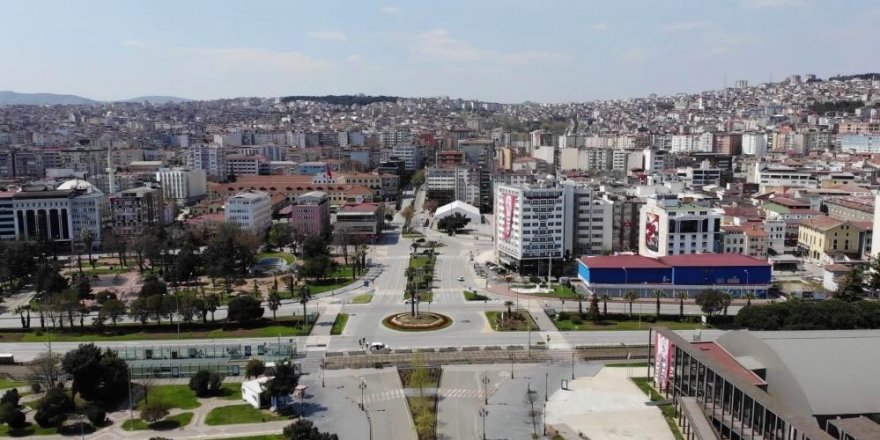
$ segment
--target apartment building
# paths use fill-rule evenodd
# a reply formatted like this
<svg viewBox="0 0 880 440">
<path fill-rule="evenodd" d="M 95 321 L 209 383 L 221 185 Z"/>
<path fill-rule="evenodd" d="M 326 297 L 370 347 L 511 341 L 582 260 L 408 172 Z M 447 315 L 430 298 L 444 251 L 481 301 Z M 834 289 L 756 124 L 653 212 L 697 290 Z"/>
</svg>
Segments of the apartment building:
<svg viewBox="0 0 880 440">
<path fill-rule="evenodd" d="M 358 204 L 350 204 L 340 207 L 336 215 L 336 222 L 334 226 L 334 234 L 345 233 L 349 238 L 350 243 L 375 243 L 382 234 L 384 222 L 384 204 L 380 203 L 360 203 Z"/>
<path fill-rule="evenodd" d="M 290 225 L 294 235 L 309 236 L 326 236 L 330 230 L 330 200 L 326 193 L 318 191 L 314 191 L 300 195 L 296 197 L 296 203 L 290 206 Z"/>
<path fill-rule="evenodd" d="M 798 248 L 802 255 L 809 260 L 821 264 L 828 264 L 838 261 L 844 261 L 848 259 L 860 259 L 864 253 L 862 234 L 865 230 L 865 226 L 824 216 L 818 216 L 802 222 L 799 227 Z"/>
<path fill-rule="evenodd" d="M 748 224 L 744 226 L 734 225 L 724 225 L 721 227 L 723 240 L 723 253 L 736 253 L 760 259 L 767 259 L 768 255 L 769 234 L 764 229 L 762 224 Z"/>
<path fill-rule="evenodd" d="M 143 187 L 137 187 L 109 195 L 111 215 L 111 220 L 115 234 L 128 237 L 140 235 L 149 228 L 162 225 L 163 215 L 163 203 L 162 190 L 157 188 Z"/>
<path fill-rule="evenodd" d="M 205 170 L 199 169 L 175 168 L 163 168 L 156 172 L 156 180 L 160 183 L 163 194 L 165 200 L 174 202 L 180 205 L 184 205 L 198 200 L 204 196 L 207 190 L 206 183 L 207 176 Z"/>
<path fill-rule="evenodd" d="M 205 170 L 207 176 L 217 180 L 224 180 L 228 174 L 225 151 L 223 147 L 219 145 L 208 145 L 200 144 L 190 147 L 186 160 L 186 165 L 188 168 Z"/>
</svg>

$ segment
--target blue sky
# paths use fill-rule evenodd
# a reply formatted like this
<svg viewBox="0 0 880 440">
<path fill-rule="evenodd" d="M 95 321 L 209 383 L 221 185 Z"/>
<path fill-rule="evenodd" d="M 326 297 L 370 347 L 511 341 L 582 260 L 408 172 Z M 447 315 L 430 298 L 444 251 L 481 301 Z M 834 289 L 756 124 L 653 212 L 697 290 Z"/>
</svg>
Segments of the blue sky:
<svg viewBox="0 0 880 440">
<path fill-rule="evenodd" d="M 865 0 L 621 0 L 613 1 L 495 0 L 391 1 L 197 1 L 193 0 L 109 1 L 73 1 L 9 0 L 0 2 L 0 54 L 0 91 L 72 93 L 96 99 L 120 99 L 142 95 L 171 95 L 195 98 L 359 93 L 410 96 L 447 96 L 509 102 L 566 102 L 688 92 L 718 88 L 737 79 L 762 82 L 795 73 L 815 73 L 823 76 L 880 70 L 880 2 Z"/>
</svg>

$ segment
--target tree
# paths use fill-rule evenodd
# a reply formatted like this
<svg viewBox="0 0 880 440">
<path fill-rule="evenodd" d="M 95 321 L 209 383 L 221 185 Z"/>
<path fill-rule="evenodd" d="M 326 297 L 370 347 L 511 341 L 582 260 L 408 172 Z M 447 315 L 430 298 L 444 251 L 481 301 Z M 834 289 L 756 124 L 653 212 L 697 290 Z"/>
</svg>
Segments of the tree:
<svg viewBox="0 0 880 440">
<path fill-rule="evenodd" d="M 726 316 L 728 312 L 728 308 L 732 302 L 732 295 L 729 293 L 724 293 L 723 296 L 722 300 L 723 310 L 724 315 Z"/>
<path fill-rule="evenodd" d="M 336 262 L 326 255 L 317 256 L 305 259 L 300 269 L 300 273 L 303 277 L 319 279 L 324 279 L 329 272 L 333 270 Z"/>
<path fill-rule="evenodd" d="M 108 319 L 116 326 L 119 319 L 126 314 L 126 309 L 124 303 L 114 298 L 105 302 L 101 307 L 99 312 L 99 316 L 103 316 L 105 320 Z"/>
<path fill-rule="evenodd" d="M 5 404 L 0 404 L 0 423 L 5 423 L 13 430 L 21 429 L 27 426 L 26 417 L 23 411 L 16 406 L 18 405 L 12 405 L 7 403 Z"/>
<path fill-rule="evenodd" d="M 308 285 L 304 285 L 300 287 L 299 303 L 303 305 L 303 321 L 302 325 L 304 329 L 308 321 L 307 312 L 307 304 L 311 297 L 311 293 L 310 289 Z"/>
<path fill-rule="evenodd" d="M 675 294 L 676 298 L 679 299 L 679 320 L 682 321 L 684 320 L 684 300 L 688 298 L 688 295 L 687 291 L 677 291 Z"/>
<path fill-rule="evenodd" d="M 412 176 L 410 180 L 411 184 L 416 188 L 420 187 L 425 181 L 425 169 L 420 169 L 415 171 Z"/>
<path fill-rule="evenodd" d="M 61 371 L 61 354 L 49 351 L 38 354 L 34 360 L 30 364 L 30 379 L 33 383 L 40 384 L 42 388 L 49 389 L 54 388 L 59 378 Z"/>
<path fill-rule="evenodd" d="M 419 389 L 419 395 L 423 397 L 423 392 L 424 388 L 431 384 L 430 372 L 427 366 L 424 354 L 420 353 L 417 353 L 412 356 L 410 376 L 409 381 L 409 385 Z"/>
<path fill-rule="evenodd" d="M 299 382 L 299 376 L 296 372 L 294 367 L 289 361 L 285 361 L 276 365 L 275 370 L 275 375 L 267 381 L 265 387 L 269 395 L 274 398 L 289 396 L 296 388 Z"/>
<path fill-rule="evenodd" d="M 114 233 L 112 229 L 107 229 L 102 232 L 102 246 L 105 251 L 109 253 L 116 253 L 118 257 L 121 266 L 127 267 L 128 263 L 126 257 L 127 256 L 128 244 L 126 240 Z"/>
<path fill-rule="evenodd" d="M 22 328 L 26 329 L 30 328 L 30 315 L 31 305 L 23 305 L 15 308 L 15 313 L 18 313 L 20 315 L 20 319 L 22 326 Z"/>
<path fill-rule="evenodd" d="M 41 427 L 57 427 L 62 425 L 67 418 L 69 414 L 75 410 L 73 399 L 60 389 L 55 387 L 48 389 L 44 397 L 40 401 L 34 419 Z"/>
<path fill-rule="evenodd" d="M 108 348 L 103 352 L 93 344 L 83 344 L 76 349 L 65 353 L 61 363 L 63 370 L 73 377 L 72 393 L 74 397 L 78 392 L 82 398 L 89 401 L 113 402 L 126 393 L 128 368 L 126 363 Z"/>
<path fill-rule="evenodd" d="M 578 303 L 578 315 L 579 317 L 583 316 L 583 313 L 582 304 L 585 297 L 582 293 L 577 293 L 576 296 Z"/>
<path fill-rule="evenodd" d="M 700 306 L 702 311 L 711 317 L 724 308 L 724 296 L 719 290 L 704 290 L 695 297 L 695 303 Z"/>
<path fill-rule="evenodd" d="M 452 215 L 444 217 L 437 222 L 438 229 L 445 232 L 450 235 L 454 235 L 459 231 L 465 228 L 471 219 L 468 217 L 457 212 Z"/>
<path fill-rule="evenodd" d="M 190 378 L 189 384 L 189 388 L 194 391 L 198 397 L 204 397 L 217 395 L 221 391 L 223 376 L 220 374 L 215 372 L 211 372 L 207 370 L 200 370 Z"/>
<path fill-rule="evenodd" d="M 607 318 L 608 313 L 607 306 L 610 296 L 607 294 L 602 294 L 601 298 L 603 303 L 603 317 Z"/>
<path fill-rule="evenodd" d="M 19 404 L 20 396 L 16 387 L 6 391 L 0 399 L 0 405 L 8 404 L 16 408 Z"/>
<path fill-rule="evenodd" d="M 221 303 L 220 296 L 213 292 L 205 296 L 205 304 L 206 310 L 211 313 L 211 322 L 215 322 L 214 315 L 218 307 L 219 307 Z"/>
<path fill-rule="evenodd" d="M 168 407 L 162 402 L 152 402 L 144 405 L 140 411 L 141 419 L 149 423 L 154 423 L 166 417 L 169 413 Z"/>
<path fill-rule="evenodd" d="M 503 304 L 507 307 L 508 317 L 512 316 L 512 312 L 511 309 L 515 302 L 508 300 Z"/>
<path fill-rule="evenodd" d="M 302 245 L 302 257 L 307 260 L 321 256 L 329 256 L 330 254 L 329 243 L 323 237 L 312 235 L 305 239 Z"/>
<path fill-rule="evenodd" d="M 593 323 L 598 323 L 600 318 L 599 307 L 599 299 L 597 294 L 591 295 L 589 312 L 590 318 Z"/>
<path fill-rule="evenodd" d="M 129 303 L 128 314 L 129 317 L 134 320 L 141 323 L 142 326 L 145 326 L 148 319 L 149 319 L 150 313 L 146 298 L 137 298 Z"/>
<path fill-rule="evenodd" d="M 404 223 L 407 227 L 408 226 L 415 214 L 415 210 L 413 206 L 410 204 L 405 207 L 400 211 L 400 215 L 404 218 Z"/>
<path fill-rule="evenodd" d="M 261 359 L 252 358 L 247 362 L 245 370 L 246 378 L 258 377 L 264 374 L 266 369 L 265 363 Z"/>
<path fill-rule="evenodd" d="M 280 307 L 281 303 L 281 297 L 277 290 L 273 288 L 270 292 L 268 296 L 268 308 L 272 311 L 273 315 L 273 320 L 277 320 L 276 315 L 277 311 Z"/>
<path fill-rule="evenodd" d="M 652 296 L 655 298 L 656 302 L 656 315 L 658 322 L 660 318 L 661 301 L 661 298 L 665 297 L 665 295 L 663 291 L 658 289 L 659 290 L 656 290 L 652 291 Z"/>
<path fill-rule="evenodd" d="M 283 438 L 286 440 L 338 440 L 337 434 L 321 433 L 313 424 L 309 419 L 301 418 L 283 429 Z"/>
<path fill-rule="evenodd" d="M 93 426 L 102 426 L 106 420 L 106 413 L 104 409 L 97 405 L 88 405 L 84 407 L 83 411 L 85 415 Z"/>
<path fill-rule="evenodd" d="M 267 243 L 272 247 L 280 249 L 292 242 L 292 233 L 290 225 L 287 223 L 277 223 L 272 226 L 267 235 Z"/>
<path fill-rule="evenodd" d="M 84 246 L 88 254 L 88 260 L 90 264 L 94 268 L 94 264 L 92 258 L 92 252 L 93 246 L 95 239 L 95 235 L 90 229 L 84 228 L 80 232 L 80 239 Z"/>
<path fill-rule="evenodd" d="M 160 280 L 157 276 L 153 275 L 148 275 L 145 279 L 139 296 L 145 298 L 158 295 L 166 295 L 168 291 L 166 283 Z"/>
<path fill-rule="evenodd" d="M 750 290 L 745 293 L 744 296 L 747 300 L 747 302 L 746 306 L 751 306 L 751 304 L 752 300 L 756 298 L 755 292 Z"/>
<path fill-rule="evenodd" d="M 865 296 L 864 281 L 864 274 L 861 268 L 857 267 L 853 267 L 849 274 L 839 283 L 838 287 L 833 296 L 836 299 L 847 302 L 854 302 L 863 300 Z"/>
<path fill-rule="evenodd" d="M 629 314 L 631 318 L 633 315 L 633 303 L 638 299 L 638 295 L 635 291 L 631 290 L 625 294 L 624 298 L 629 304 Z"/>
<path fill-rule="evenodd" d="M 242 324 L 246 324 L 251 323 L 261 318 L 264 314 L 264 310 L 259 300 L 251 296 L 245 295 L 241 295 L 234 298 L 228 305 L 227 320 L 238 322 Z"/>
</svg>

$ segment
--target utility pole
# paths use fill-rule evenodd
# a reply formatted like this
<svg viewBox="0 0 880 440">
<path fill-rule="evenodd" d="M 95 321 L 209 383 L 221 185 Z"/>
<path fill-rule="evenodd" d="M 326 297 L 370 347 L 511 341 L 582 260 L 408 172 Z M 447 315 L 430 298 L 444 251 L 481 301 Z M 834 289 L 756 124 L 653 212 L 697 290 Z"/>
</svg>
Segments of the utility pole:
<svg viewBox="0 0 880 440">
<path fill-rule="evenodd" d="M 364 398 L 364 392 L 367 387 L 367 386 L 366 382 L 362 379 L 360 385 L 359 383 L 359 388 L 361 391 L 361 402 L 360 406 L 362 411 L 365 411 Z"/>
<path fill-rule="evenodd" d="M 484 404 L 488 405 L 488 392 L 487 388 L 489 383 L 490 383 L 490 379 L 484 374 L 482 378 L 481 379 L 481 383 L 483 384 L 484 392 Z"/>
<path fill-rule="evenodd" d="M 482 419 L 483 430 L 482 439 L 486 440 L 486 416 L 487 416 L 489 412 L 484 407 L 479 410 L 478 414 Z"/>
</svg>

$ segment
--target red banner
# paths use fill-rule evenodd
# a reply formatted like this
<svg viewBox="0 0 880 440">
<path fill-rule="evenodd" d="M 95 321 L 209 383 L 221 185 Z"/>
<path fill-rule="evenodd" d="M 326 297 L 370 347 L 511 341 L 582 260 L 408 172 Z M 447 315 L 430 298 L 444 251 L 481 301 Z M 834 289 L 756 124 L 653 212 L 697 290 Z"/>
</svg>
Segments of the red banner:
<svg viewBox="0 0 880 440">
<path fill-rule="evenodd" d="M 502 235 L 502 240 L 509 241 L 512 234 L 513 219 L 517 200 L 517 196 L 512 194 L 504 194 L 504 227 Z"/>
</svg>

